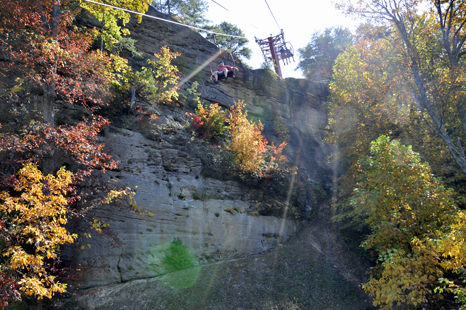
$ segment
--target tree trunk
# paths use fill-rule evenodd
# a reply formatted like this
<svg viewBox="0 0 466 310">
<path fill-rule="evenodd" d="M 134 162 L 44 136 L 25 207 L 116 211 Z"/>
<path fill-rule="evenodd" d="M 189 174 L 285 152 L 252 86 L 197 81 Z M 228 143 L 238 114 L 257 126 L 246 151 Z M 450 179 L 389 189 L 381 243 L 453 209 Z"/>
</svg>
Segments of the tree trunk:
<svg viewBox="0 0 466 310">
<path fill-rule="evenodd" d="M 55 76 L 57 72 L 57 63 L 55 63 L 51 69 L 51 78 L 46 84 L 44 88 L 43 109 L 43 119 L 46 124 L 48 124 L 48 127 L 53 128 L 55 124 L 55 108 L 56 86 L 56 80 Z M 58 31 L 60 18 L 62 13 L 59 0 L 55 0 L 52 9 L 52 19 L 50 23 L 51 26 L 50 30 L 50 34 L 55 42 L 59 41 L 58 40 Z M 45 175 L 50 174 L 55 172 L 55 162 L 54 158 L 55 152 L 53 146 L 44 156 L 42 164 L 42 171 Z"/>
</svg>

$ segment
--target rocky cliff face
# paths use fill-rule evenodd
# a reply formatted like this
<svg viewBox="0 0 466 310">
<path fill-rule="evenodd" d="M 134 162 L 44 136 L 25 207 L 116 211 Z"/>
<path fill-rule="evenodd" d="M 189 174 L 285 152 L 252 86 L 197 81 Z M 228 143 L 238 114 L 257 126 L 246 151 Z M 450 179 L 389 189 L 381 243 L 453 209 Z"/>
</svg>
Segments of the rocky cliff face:
<svg viewBox="0 0 466 310">
<path fill-rule="evenodd" d="M 109 238 L 95 233 L 86 242 L 92 246 L 84 250 L 78 249 L 73 255 L 83 266 L 93 266 L 93 271 L 86 274 L 80 283 L 82 288 L 101 286 L 163 275 L 168 272 L 161 260 L 165 255 L 171 241 L 178 239 L 203 263 L 231 259 L 247 255 L 260 253 L 272 247 L 296 232 L 296 225 L 289 220 L 268 216 L 254 216 L 247 213 L 255 206 L 247 200 L 249 191 L 233 181 L 223 181 L 201 177 L 201 161 L 167 142 L 163 143 L 153 141 L 136 132 L 122 129 L 105 134 L 105 144 L 113 150 L 114 157 L 121 162 L 119 172 L 110 172 L 111 177 L 119 180 L 120 185 L 135 187 L 137 207 L 154 215 L 131 213 L 111 206 L 97 210 L 95 217 L 109 224 L 112 232 L 117 234 L 122 243 L 113 248 Z"/>
<path fill-rule="evenodd" d="M 292 220 L 270 216 L 255 216 L 247 212 L 255 209 L 255 203 L 251 202 L 249 189 L 234 181 L 222 181 L 201 176 L 202 165 L 200 159 L 186 148 L 190 136 L 183 127 L 187 119 L 183 113 L 193 107 L 176 108 L 161 107 L 160 116 L 151 128 L 143 130 L 112 128 L 103 136 L 103 141 L 121 163 L 118 171 L 109 172 L 109 177 L 118 180 L 120 185 L 137 187 L 135 197 L 139 208 L 154 213 L 140 215 L 109 206 L 96 211 L 96 216 L 107 223 L 122 243 L 115 247 L 105 236 L 94 233 L 91 239 L 85 240 L 92 247 L 84 249 L 69 249 L 67 253 L 70 259 L 84 266 L 92 267 L 92 272 L 85 272 L 80 284 L 82 289 L 97 288 L 104 293 L 107 289 L 112 301 L 117 303 L 120 294 L 112 294 L 117 286 L 142 285 L 135 280 L 157 277 L 168 273 L 163 261 L 172 240 L 178 239 L 203 263 L 222 261 L 259 253 L 275 247 L 297 231 L 297 224 Z M 277 124 L 285 124 L 285 131 L 289 131 L 289 144 L 285 153 L 293 164 L 299 167 L 299 173 L 307 178 L 311 185 L 317 181 L 325 183 L 327 170 L 323 160 L 325 156 L 321 139 L 321 130 L 326 126 L 326 115 L 321 103 L 324 89 L 319 85 L 296 79 L 280 79 L 266 70 L 249 70 L 238 61 L 239 71 L 234 79 L 214 84 L 209 81 L 211 63 L 205 63 L 217 50 L 216 46 L 189 29 L 155 20 L 144 18 L 141 24 L 133 23 L 130 28 L 138 50 L 148 57 L 165 45 L 183 54 L 178 61 L 181 70 L 186 74 L 199 67 L 203 67 L 199 73 L 182 85 L 183 90 L 189 87 L 194 79 L 198 81 L 202 100 L 229 107 L 237 100 L 245 100 L 249 115 L 264 122 L 266 135 L 269 140 L 279 143 L 283 139 L 276 132 Z M 88 309 L 99 308 L 92 295 L 83 295 L 79 300 L 78 308 Z M 309 210 L 315 207 L 308 196 L 306 202 Z"/>
<path fill-rule="evenodd" d="M 321 134 L 327 123 L 326 111 L 321 104 L 325 98 L 326 86 L 321 84 L 301 79 L 288 78 L 284 80 L 267 70 L 249 70 L 237 59 L 235 64 L 240 70 L 236 74 L 236 78 L 217 84 L 210 83 L 211 68 L 215 71 L 219 58 L 215 59 L 212 64 L 209 60 L 218 50 L 217 46 L 206 40 L 199 34 L 188 28 L 152 19 L 144 18 L 142 23 L 132 23 L 130 27 L 132 38 L 137 40 L 136 46 L 144 57 L 153 57 L 153 53 L 159 51 L 162 46 L 168 45 L 172 51 L 176 51 L 182 54 L 177 60 L 178 66 L 183 73 L 188 75 L 196 70 L 201 70 L 182 85 L 183 90 L 191 86 L 193 80 L 197 80 L 200 84 L 201 98 L 207 102 L 218 103 L 225 107 L 230 107 L 238 100 L 243 100 L 250 116 L 255 119 L 260 119 L 265 126 L 266 135 L 268 139 L 274 142 L 280 142 L 279 138 L 273 134 L 275 125 L 282 122 L 286 124 L 289 130 L 290 139 L 287 151 L 290 159 L 308 173 L 312 179 L 319 179 L 328 169 L 324 163 L 324 152 L 321 138 Z M 149 13 L 160 18 L 170 18 L 150 8 Z M 227 55 L 222 58 L 226 64 L 231 64 L 231 58 Z"/>
</svg>

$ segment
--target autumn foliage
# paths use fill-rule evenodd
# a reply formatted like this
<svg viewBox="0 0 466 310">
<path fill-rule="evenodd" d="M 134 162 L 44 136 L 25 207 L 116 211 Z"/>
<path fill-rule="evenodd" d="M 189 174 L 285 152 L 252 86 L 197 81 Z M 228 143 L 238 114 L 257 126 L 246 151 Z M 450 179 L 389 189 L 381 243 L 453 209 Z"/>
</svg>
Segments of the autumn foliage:
<svg viewBox="0 0 466 310">
<path fill-rule="evenodd" d="M 435 1 L 414 0 L 392 1 L 362 1 L 340 0 L 338 6 L 348 13 L 363 18 L 365 23 L 357 31 L 357 41 L 336 59 L 328 100 L 329 118 L 327 141 L 335 146 L 334 163 L 340 163 L 344 173 L 339 180 L 337 206 L 341 208 L 335 220 L 349 219 L 348 224 L 365 223 L 371 231 L 362 245 L 379 256 L 370 280 L 362 286 L 374 299 L 374 304 L 383 309 L 391 309 L 399 304 L 409 308 L 442 309 L 465 309 L 464 238 L 465 224 L 463 211 L 459 207 L 464 207 L 465 153 L 464 149 L 466 116 L 464 104 L 465 94 L 465 28 L 466 7 L 463 0 Z M 442 182 L 433 175 L 442 175 Z M 455 192 L 442 184 L 454 187 Z M 391 141 L 387 136 L 400 141 Z"/>
<path fill-rule="evenodd" d="M 36 296 L 40 299 L 44 297 L 52 298 L 53 293 L 62 292 L 66 289 L 66 284 L 59 283 L 51 273 L 50 267 L 45 261 L 56 260 L 60 245 L 73 242 L 77 235 L 70 234 L 65 227 L 68 220 L 67 215 L 68 203 L 67 194 L 70 190 L 70 186 L 72 182 L 72 173 L 62 168 L 58 171 L 56 176 L 50 175 L 44 176 L 33 163 L 28 163 L 18 172 L 13 181 L 15 194 L 11 194 L 6 191 L 0 192 L 0 213 L 3 214 L 1 232 L 5 246 L 2 254 L 4 262 L 1 269 L 1 273 L 9 277 L 14 277 L 15 273 L 23 274 L 17 283 L 21 291 L 30 296 Z"/>
<path fill-rule="evenodd" d="M 372 231 L 363 243 L 364 248 L 375 251 L 379 256 L 377 267 L 373 271 L 370 281 L 362 285 L 364 290 L 374 297 L 374 305 L 389 310 L 396 304 L 407 304 L 415 307 L 439 302 L 449 294 L 453 294 L 461 304 L 466 305 L 464 298 L 466 284 L 463 282 L 466 246 L 464 233 L 466 229 L 464 212 L 456 208 L 452 191 L 445 188 L 439 180 L 434 177 L 428 164 L 421 162 L 419 155 L 397 141 L 391 141 L 384 135 L 371 143 L 370 155 L 362 157 L 359 163 L 360 176 L 352 200 L 354 207 L 354 216 L 362 216 Z"/>
<path fill-rule="evenodd" d="M 147 60 L 150 66 L 151 67 L 143 67 L 142 71 L 136 73 L 137 80 L 140 90 L 141 96 L 156 104 L 171 104 L 178 99 L 178 92 L 179 88 L 177 84 L 180 78 L 180 73 L 177 67 L 171 62 L 182 54 L 170 51 L 169 46 L 165 46 L 160 49 L 160 53 L 154 53 L 155 60 Z"/>
<path fill-rule="evenodd" d="M 227 148 L 235 153 L 234 163 L 238 165 L 242 171 L 250 173 L 256 173 L 260 176 L 266 176 L 273 171 L 277 169 L 287 161 L 286 157 L 282 153 L 283 149 L 286 145 L 286 142 L 281 143 L 278 148 L 273 145 L 268 145 L 268 142 L 262 134 L 263 126 L 261 122 L 257 124 L 247 119 L 247 111 L 243 111 L 244 107 L 244 103 L 239 101 L 230 109 L 229 117 L 225 120 L 229 125 L 231 139 L 231 143 Z"/>
<path fill-rule="evenodd" d="M 244 110 L 244 102 L 238 101 L 234 106 L 229 109 L 228 114 L 219 107 L 218 104 L 211 104 L 209 110 L 200 104 L 195 114 L 191 113 L 186 113 L 192 120 L 196 131 L 199 137 L 209 140 L 213 138 L 219 138 L 226 134 L 228 138 L 225 148 L 233 153 L 233 165 L 239 168 L 240 171 L 250 174 L 255 174 L 260 177 L 268 177 L 270 173 L 282 167 L 288 160 L 282 153 L 287 142 L 284 142 L 278 147 L 269 144 L 267 140 L 262 134 L 263 128 L 262 123 L 256 124 L 252 121 L 247 119 L 247 111 Z"/>
<path fill-rule="evenodd" d="M 226 112 L 222 110 L 218 103 L 214 104 L 210 104 L 209 108 L 205 108 L 202 104 L 199 103 L 195 113 L 186 113 L 187 116 L 191 118 L 196 133 L 198 137 L 208 140 L 218 140 L 224 137 L 228 130 L 228 126 L 226 124 Z"/>
<path fill-rule="evenodd" d="M 124 83 L 130 69 L 125 59 L 107 52 L 93 49 L 93 42 L 99 35 L 99 31 L 78 26 L 75 22 L 76 15 L 81 12 L 81 2 L 72 0 L 30 0 L 20 1 L 4 0 L 0 12 L 0 73 L 3 105 L 9 104 L 9 109 L 2 110 L 2 122 L 0 137 L 0 156 L 2 163 L 0 174 L 0 247 L 2 251 L 0 259 L 0 307 L 6 307 L 11 300 L 19 300 L 26 295 L 41 299 L 65 290 L 67 284 L 60 283 L 57 279 L 60 246 L 74 242 L 77 236 L 66 230 L 65 225 L 72 216 L 83 216 L 86 210 L 129 193 L 126 189 L 113 188 L 97 176 L 106 170 L 116 168 L 117 164 L 105 150 L 98 136 L 102 128 L 109 125 L 109 121 L 97 112 L 111 92 L 112 86 Z M 100 6 L 84 4 L 89 11 L 109 25 L 100 33 L 111 45 L 118 39 L 122 29 L 115 22 L 122 17 L 129 19 L 129 13 L 114 14 Z M 78 111 L 81 119 L 58 125 L 55 112 L 71 107 Z M 110 3 L 143 12 L 147 9 L 147 3 L 133 0 L 115 0 Z M 60 168 L 66 162 L 68 169 Z"/>
</svg>

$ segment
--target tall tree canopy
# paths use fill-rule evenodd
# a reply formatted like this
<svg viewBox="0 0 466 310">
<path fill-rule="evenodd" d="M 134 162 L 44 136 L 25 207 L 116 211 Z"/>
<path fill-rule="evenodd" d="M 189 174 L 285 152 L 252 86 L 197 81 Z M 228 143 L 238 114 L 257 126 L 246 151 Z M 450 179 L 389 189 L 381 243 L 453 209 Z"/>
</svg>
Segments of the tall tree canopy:
<svg viewBox="0 0 466 310">
<path fill-rule="evenodd" d="M 181 0 L 155 0 L 151 3 L 155 8 L 161 12 L 171 15 L 181 22 L 188 25 L 195 26 L 203 26 L 209 22 L 205 15 L 209 6 L 205 0 L 189 0 L 185 1 Z"/>
<path fill-rule="evenodd" d="M 449 176 L 448 182 L 460 190 L 464 190 L 466 156 L 463 147 L 466 140 L 465 93 L 466 71 L 464 56 L 466 13 L 465 1 L 391 0 L 340 1 L 340 8 L 364 18 L 366 23 L 358 28 L 357 42 L 336 58 L 328 103 L 330 114 L 327 141 L 337 145 L 345 173 L 340 184 L 340 206 L 347 207 L 349 217 L 362 219 L 372 231 L 363 245 L 379 254 L 378 263 L 370 281 L 363 288 L 373 295 L 375 303 L 383 309 L 390 309 L 398 302 L 412 307 L 437 308 L 464 307 L 464 257 L 461 253 L 464 249 L 464 213 L 455 207 L 455 203 L 464 204 L 464 199 L 444 187 L 438 179 L 433 178 L 433 172 Z M 380 135 L 385 135 L 412 145 L 421 155 L 414 153 L 411 149 Z M 420 156 L 432 164 L 421 163 Z"/>
<path fill-rule="evenodd" d="M 408 92 L 412 94 L 412 100 L 408 102 L 409 108 L 418 113 L 420 117 L 430 129 L 445 145 L 456 164 L 457 169 L 466 175 L 466 155 L 463 147 L 466 141 L 466 116 L 465 103 L 466 95 L 464 85 L 466 80 L 465 59 L 466 49 L 464 45 L 466 38 L 466 7 L 463 0 L 436 1 L 418 0 L 386 1 L 379 0 L 354 2 L 349 0 L 340 2 L 340 7 L 351 13 L 364 17 L 371 26 L 370 31 L 380 33 L 372 38 L 387 42 L 387 47 L 393 60 L 387 63 L 387 69 L 379 70 L 378 78 L 383 79 L 385 74 L 391 70 L 399 70 L 403 75 L 403 81 L 391 79 L 384 81 L 394 88 L 401 86 Z M 347 99 L 353 94 L 358 93 L 358 89 L 353 88 L 347 91 Z M 371 51 L 371 46 L 366 46 L 367 54 Z"/>
<path fill-rule="evenodd" d="M 464 295 L 466 286 L 463 281 L 466 259 L 463 253 L 466 249 L 464 212 L 455 207 L 451 190 L 445 188 L 439 180 L 433 177 L 429 165 L 421 161 L 419 155 L 397 141 L 391 141 L 384 135 L 371 143 L 370 154 L 362 157 L 358 164 L 360 175 L 352 199 L 357 214 L 364 217 L 370 228 L 371 232 L 363 243 L 364 247 L 373 250 L 379 255 L 378 264 L 372 273 L 370 281 L 362 287 L 374 297 L 374 305 L 384 309 L 392 309 L 393 305 L 402 303 L 411 307 L 428 309 L 455 308 L 465 305 Z M 457 304 L 452 306 L 453 299 Z"/>
<path fill-rule="evenodd" d="M 340 53 L 353 43 L 353 36 L 347 28 L 338 27 L 336 28 L 327 28 L 322 32 L 316 32 L 312 35 L 311 40 L 305 47 L 298 49 L 300 59 L 297 68 L 302 70 L 307 79 L 311 80 L 324 81 L 329 82 L 333 74 L 333 68 L 335 60 Z"/>
<path fill-rule="evenodd" d="M 465 171 L 462 165 L 464 158 L 463 142 L 466 138 L 462 113 L 464 101 L 465 65 L 462 52 L 457 49 L 465 50 L 461 42 L 456 44 L 458 62 L 451 59 L 447 42 L 464 40 L 463 29 L 460 22 L 453 16 L 462 16 L 460 2 L 450 1 L 449 13 L 445 15 L 444 3 L 425 1 L 405 1 L 393 3 L 389 1 L 362 1 L 356 6 L 346 1 L 340 5 L 351 13 L 360 14 L 367 17 L 366 24 L 359 27 L 355 44 L 337 58 L 335 66 L 328 106 L 330 112 L 327 141 L 338 145 L 338 152 L 334 155 L 342 159 L 343 167 L 347 171 L 338 187 L 341 197 L 350 195 L 355 175 L 354 165 L 361 154 L 367 154 L 370 142 L 382 134 L 401 139 L 404 143 L 413 145 L 431 164 L 435 172 L 447 177 L 449 186 L 456 186 L 461 193 L 463 187 L 458 185 L 465 180 Z M 389 13 L 390 3 L 398 8 L 394 14 L 390 15 L 380 6 L 386 4 Z M 446 31 L 449 23 L 450 35 L 444 39 L 442 31 Z M 444 22 L 446 17 L 450 18 L 451 22 Z"/>
<path fill-rule="evenodd" d="M 216 41 L 218 45 L 222 48 L 227 50 L 233 54 L 238 57 L 242 57 L 246 59 L 250 59 L 252 54 L 252 50 L 245 46 L 249 41 L 244 38 L 239 38 L 223 36 L 218 35 L 220 36 L 216 36 Z M 237 36 L 245 36 L 244 32 L 235 25 L 227 22 L 223 22 L 219 24 L 212 26 L 207 26 L 206 29 L 219 33 Z M 208 33 L 207 38 L 213 41 L 213 35 Z"/>
<path fill-rule="evenodd" d="M 84 1 L 81 1 L 80 6 L 93 14 L 102 24 L 101 36 L 108 50 L 111 50 L 116 43 L 122 39 L 122 35 L 129 35 L 129 30 L 121 26 L 129 22 L 130 18 L 130 14 L 125 11 L 102 6 L 97 4 Z M 148 4 L 146 1 L 126 0 L 98 0 L 94 1 L 142 13 L 148 12 Z M 142 21 L 142 15 L 138 15 L 138 21 Z"/>
</svg>

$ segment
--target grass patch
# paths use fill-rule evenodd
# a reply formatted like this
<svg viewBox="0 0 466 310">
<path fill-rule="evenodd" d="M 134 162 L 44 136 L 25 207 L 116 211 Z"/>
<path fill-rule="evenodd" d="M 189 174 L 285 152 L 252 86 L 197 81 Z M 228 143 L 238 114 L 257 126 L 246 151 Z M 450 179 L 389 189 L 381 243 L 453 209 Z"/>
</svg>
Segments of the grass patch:
<svg viewBox="0 0 466 310">
<path fill-rule="evenodd" d="M 164 258 L 163 261 L 167 266 L 169 271 L 173 271 L 186 269 L 191 267 L 198 266 L 197 258 L 185 248 L 180 240 L 176 238 L 170 245 L 169 251 Z"/>
</svg>

